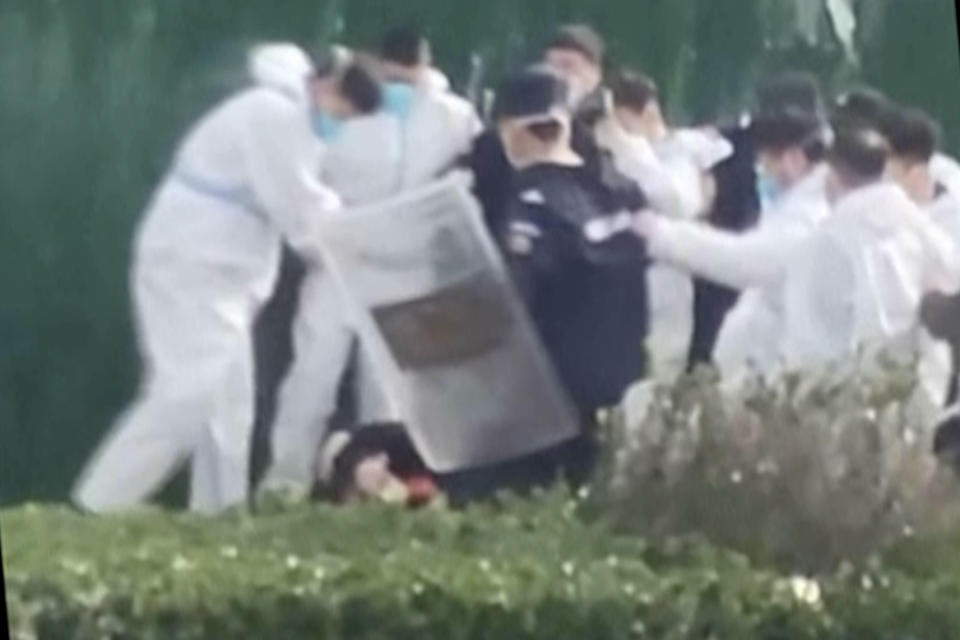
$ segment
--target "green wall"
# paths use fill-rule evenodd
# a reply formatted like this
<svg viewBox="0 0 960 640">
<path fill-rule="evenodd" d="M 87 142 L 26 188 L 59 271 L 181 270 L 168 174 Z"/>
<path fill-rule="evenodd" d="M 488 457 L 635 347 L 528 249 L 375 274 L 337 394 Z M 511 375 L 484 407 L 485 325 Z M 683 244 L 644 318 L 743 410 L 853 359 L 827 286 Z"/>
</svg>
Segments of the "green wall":
<svg viewBox="0 0 960 640">
<path fill-rule="evenodd" d="M 465 80 L 471 50 L 485 55 L 493 73 L 523 61 L 557 21 L 588 19 L 608 37 L 614 58 L 645 68 L 661 82 L 671 114 L 683 122 L 732 114 L 741 106 L 753 80 L 761 71 L 793 65 L 815 70 L 831 88 L 860 77 L 933 112 L 945 123 L 951 148 L 960 150 L 960 84 L 953 3 L 948 0 L 858 0 L 858 64 L 847 59 L 818 0 L 274 0 L 3 0 L 0 11 L 0 502 L 62 498 L 86 456 L 136 387 L 137 361 L 129 320 L 126 275 L 130 232 L 180 133 L 204 109 L 242 83 L 243 49 L 259 39 L 291 39 L 308 46 L 334 37 L 371 47 L 382 29 L 396 21 L 417 19 L 430 30 L 438 60 L 458 86 Z"/>
</svg>

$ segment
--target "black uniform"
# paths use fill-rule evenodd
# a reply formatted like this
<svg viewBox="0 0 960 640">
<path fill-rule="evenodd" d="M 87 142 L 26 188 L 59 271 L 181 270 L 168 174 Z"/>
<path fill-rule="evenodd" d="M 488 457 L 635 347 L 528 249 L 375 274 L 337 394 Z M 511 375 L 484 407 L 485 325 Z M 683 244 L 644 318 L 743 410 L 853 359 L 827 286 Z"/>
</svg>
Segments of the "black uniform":
<svg viewBox="0 0 960 640">
<path fill-rule="evenodd" d="M 722 134 L 730 141 L 734 149 L 733 154 L 715 167 L 713 171 L 717 189 L 715 201 L 708 220 L 712 226 L 729 231 L 743 231 L 755 225 L 759 218 L 760 206 L 756 188 L 755 156 L 749 135 L 749 129 L 744 127 L 732 127 L 720 130 Z M 708 280 L 694 278 L 694 324 L 688 357 L 688 368 L 692 369 L 697 365 L 711 362 L 713 350 L 722 324 L 727 314 L 737 301 L 740 292 Z"/>
<path fill-rule="evenodd" d="M 581 414 L 588 419 L 597 409 L 617 404 L 626 388 L 645 374 L 645 340 L 648 323 L 645 252 L 641 240 L 628 229 L 609 229 L 610 237 L 600 241 L 586 237 L 589 223 L 599 231 L 615 219 L 615 214 L 643 209 L 646 200 L 635 184 L 611 170 L 603 171 L 599 180 L 587 168 L 540 165 L 517 173 L 517 193 L 507 210 L 504 238 L 509 265 L 535 325 L 560 378 Z"/>
</svg>

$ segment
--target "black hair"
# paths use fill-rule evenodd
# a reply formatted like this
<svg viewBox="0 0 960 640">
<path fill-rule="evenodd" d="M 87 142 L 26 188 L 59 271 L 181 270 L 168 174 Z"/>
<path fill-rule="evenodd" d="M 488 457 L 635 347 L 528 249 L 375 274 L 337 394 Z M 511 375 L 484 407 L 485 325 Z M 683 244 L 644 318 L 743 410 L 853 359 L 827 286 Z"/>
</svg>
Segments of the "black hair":
<svg viewBox="0 0 960 640">
<path fill-rule="evenodd" d="M 382 59 L 406 67 L 414 67 L 425 63 L 424 55 L 428 45 L 427 40 L 422 31 L 414 25 L 404 25 L 390 28 L 381 39 L 379 54 Z"/>
<path fill-rule="evenodd" d="M 571 24 L 561 26 L 556 32 L 545 48 L 545 52 L 554 49 L 562 49 L 576 51 L 598 66 L 603 66 L 605 54 L 605 44 L 603 39 L 591 26 L 584 24 Z"/>
<path fill-rule="evenodd" d="M 334 459 L 329 490 L 331 497 L 336 501 L 343 501 L 353 487 L 355 470 L 363 460 L 384 453 L 388 455 L 390 472 L 400 478 L 430 473 L 409 437 L 403 424 L 398 422 L 378 422 L 359 426 L 352 434 L 348 443 Z"/>
<path fill-rule="evenodd" d="M 366 114 L 376 111 L 382 104 L 381 84 L 372 64 L 363 57 L 355 54 L 341 47 L 330 47 L 314 55 L 314 76 L 318 78 L 336 78 L 340 91 L 359 113 Z"/>
<path fill-rule="evenodd" d="M 609 85 L 615 105 L 641 112 L 647 107 L 650 102 L 659 99 L 659 93 L 656 83 L 649 77 L 642 73 L 629 69 L 620 69 L 612 77 Z"/>
<path fill-rule="evenodd" d="M 358 62 L 352 62 L 344 71 L 340 79 L 340 88 L 344 95 L 353 105 L 360 114 L 368 114 L 377 111 L 382 103 L 382 97 L 381 86 L 376 76 L 368 65 Z"/>
<path fill-rule="evenodd" d="M 939 126 L 928 114 L 918 109 L 899 109 L 890 109 L 884 120 L 884 127 L 883 132 L 890 146 L 890 151 L 894 155 L 925 163 L 929 161 L 937 149 L 940 135 Z"/>
<path fill-rule="evenodd" d="M 781 151 L 795 147 L 800 147 L 810 162 L 819 162 L 825 157 L 827 150 L 827 142 L 825 138 L 826 125 L 818 116 L 794 107 L 786 107 L 778 111 L 762 114 L 753 119 L 750 126 L 750 134 L 753 147 L 758 151 Z"/>
<path fill-rule="evenodd" d="M 857 186 L 873 182 L 882 178 L 889 152 L 886 140 L 876 129 L 862 126 L 846 126 L 837 130 L 833 144 L 828 155 L 828 161 L 844 182 L 851 186 Z"/>
<path fill-rule="evenodd" d="M 801 71 L 786 71 L 765 77 L 758 84 L 756 90 L 756 104 L 758 113 L 783 111 L 789 109 L 801 111 L 810 114 L 820 115 L 824 111 L 820 88 L 817 78 L 809 73 Z"/>
<path fill-rule="evenodd" d="M 879 90 L 870 87 L 863 86 L 854 89 L 842 95 L 836 100 L 834 108 L 834 116 L 837 121 L 848 127 L 869 127 L 882 132 L 886 120 L 892 107 L 891 101 Z"/>
</svg>

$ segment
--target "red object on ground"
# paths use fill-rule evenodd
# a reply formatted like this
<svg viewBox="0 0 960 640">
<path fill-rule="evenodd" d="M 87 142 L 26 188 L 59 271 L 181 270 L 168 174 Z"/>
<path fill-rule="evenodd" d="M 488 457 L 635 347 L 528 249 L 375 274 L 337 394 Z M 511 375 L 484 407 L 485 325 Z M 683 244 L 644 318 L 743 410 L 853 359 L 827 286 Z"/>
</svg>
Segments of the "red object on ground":
<svg viewBox="0 0 960 640">
<path fill-rule="evenodd" d="M 429 502 L 438 494 L 438 488 L 431 477 L 427 475 L 416 475 L 405 478 L 404 482 L 409 492 L 408 503 L 412 506 L 420 506 Z"/>
</svg>

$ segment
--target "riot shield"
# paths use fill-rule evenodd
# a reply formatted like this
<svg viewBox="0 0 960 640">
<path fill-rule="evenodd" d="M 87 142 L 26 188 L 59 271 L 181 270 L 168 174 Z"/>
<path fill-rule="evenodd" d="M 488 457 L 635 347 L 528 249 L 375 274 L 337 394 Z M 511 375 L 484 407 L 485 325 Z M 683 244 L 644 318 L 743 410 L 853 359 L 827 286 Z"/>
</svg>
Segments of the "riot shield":
<svg viewBox="0 0 960 640">
<path fill-rule="evenodd" d="M 498 252 L 487 231 L 464 176 L 452 176 L 425 187 L 370 206 L 348 210 L 329 218 L 323 225 L 326 264 L 352 308 L 355 326 L 399 417 L 407 424 L 413 441 L 430 469 L 440 473 L 492 464 L 532 453 L 573 437 L 578 429 L 574 411 L 543 349 Z"/>
</svg>

